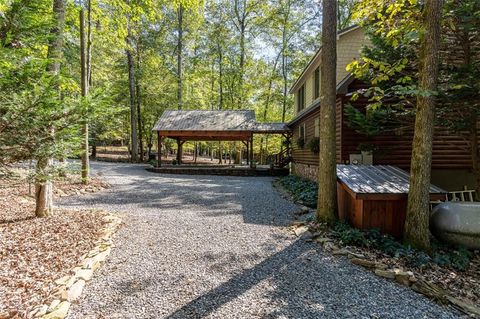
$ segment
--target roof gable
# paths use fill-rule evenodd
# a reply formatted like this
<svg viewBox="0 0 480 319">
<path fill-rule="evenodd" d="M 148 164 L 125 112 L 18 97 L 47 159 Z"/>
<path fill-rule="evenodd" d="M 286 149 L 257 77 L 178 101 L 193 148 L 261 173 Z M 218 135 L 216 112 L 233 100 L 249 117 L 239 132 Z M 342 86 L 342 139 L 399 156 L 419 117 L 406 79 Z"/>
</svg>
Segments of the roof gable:
<svg viewBox="0 0 480 319">
<path fill-rule="evenodd" d="M 306 80 L 309 74 L 315 70 L 320 64 L 321 52 L 322 47 L 320 47 L 311 59 L 298 78 L 292 86 L 289 91 L 289 93 L 293 93 L 300 88 L 300 87 Z M 345 35 L 348 35 L 357 30 L 362 30 L 359 25 L 355 25 L 342 30 L 337 33 L 337 47 L 340 41 L 344 38 Z M 340 55 L 337 51 L 337 59 Z M 341 79 L 336 79 L 339 80 Z"/>
</svg>

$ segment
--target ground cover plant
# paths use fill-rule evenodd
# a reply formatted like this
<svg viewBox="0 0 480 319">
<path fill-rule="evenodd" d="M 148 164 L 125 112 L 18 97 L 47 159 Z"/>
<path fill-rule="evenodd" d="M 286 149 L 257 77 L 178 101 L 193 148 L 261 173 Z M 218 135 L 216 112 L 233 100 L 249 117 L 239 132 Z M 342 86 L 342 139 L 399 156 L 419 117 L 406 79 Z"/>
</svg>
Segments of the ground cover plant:
<svg viewBox="0 0 480 319">
<path fill-rule="evenodd" d="M 317 183 L 294 175 L 288 175 L 290 176 L 285 176 L 278 179 L 279 184 L 285 188 L 291 195 L 295 201 L 309 207 L 315 208 L 317 203 L 317 198 L 318 188 Z"/>
</svg>

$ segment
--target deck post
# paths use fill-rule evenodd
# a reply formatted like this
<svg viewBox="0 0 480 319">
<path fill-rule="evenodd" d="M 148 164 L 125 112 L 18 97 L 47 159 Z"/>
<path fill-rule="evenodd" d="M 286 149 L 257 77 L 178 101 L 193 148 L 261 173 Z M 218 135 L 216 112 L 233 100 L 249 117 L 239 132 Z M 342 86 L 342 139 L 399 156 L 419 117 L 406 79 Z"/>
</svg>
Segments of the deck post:
<svg viewBox="0 0 480 319">
<path fill-rule="evenodd" d="M 180 165 L 181 164 L 182 154 L 182 144 L 179 138 L 177 138 L 177 165 Z"/>
<path fill-rule="evenodd" d="M 250 139 L 250 167 L 253 168 L 253 134 L 251 134 Z"/>
<path fill-rule="evenodd" d="M 157 167 L 161 167 L 161 152 L 162 148 L 161 143 L 161 136 L 160 131 L 157 131 L 157 154 L 158 152 L 157 159 Z"/>
<path fill-rule="evenodd" d="M 247 152 L 246 161 L 247 165 L 249 165 L 250 161 L 249 150 L 249 142 L 247 139 L 246 144 L 246 154 Z"/>
</svg>

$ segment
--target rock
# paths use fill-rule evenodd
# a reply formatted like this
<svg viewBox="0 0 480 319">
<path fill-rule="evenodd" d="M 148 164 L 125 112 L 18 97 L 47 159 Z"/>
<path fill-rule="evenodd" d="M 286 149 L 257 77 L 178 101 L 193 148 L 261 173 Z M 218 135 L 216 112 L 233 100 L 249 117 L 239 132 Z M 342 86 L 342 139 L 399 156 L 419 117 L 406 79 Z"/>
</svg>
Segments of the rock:
<svg viewBox="0 0 480 319">
<path fill-rule="evenodd" d="M 53 297 L 61 300 L 62 301 L 67 300 L 67 287 L 65 286 L 59 286 L 53 293 L 52 295 Z"/>
<path fill-rule="evenodd" d="M 375 262 L 373 261 L 368 260 L 359 258 L 352 258 L 351 261 L 353 263 L 357 265 L 359 265 L 368 268 L 374 268 L 375 266 Z"/>
<path fill-rule="evenodd" d="M 385 264 L 381 263 L 376 263 L 375 266 L 376 269 L 385 270 L 389 267 Z"/>
<path fill-rule="evenodd" d="M 68 290 L 68 301 L 70 302 L 74 301 L 79 298 L 82 292 L 85 285 L 85 281 L 81 279 L 80 279 L 74 283 Z"/>
<path fill-rule="evenodd" d="M 364 259 L 366 258 L 365 255 L 357 253 L 351 252 L 349 252 L 347 256 L 349 259 L 356 258 L 360 259 Z"/>
<path fill-rule="evenodd" d="M 332 239 L 325 237 L 318 237 L 320 238 L 316 238 L 315 241 L 316 242 L 323 245 L 324 243 L 328 242 L 332 242 Z"/>
<path fill-rule="evenodd" d="M 309 211 L 310 211 L 308 207 L 304 206 L 302 206 L 299 211 L 298 211 L 293 214 L 298 215 L 303 215 L 309 213 Z"/>
<path fill-rule="evenodd" d="M 59 305 L 61 301 L 58 299 L 54 299 L 56 300 L 53 300 L 48 308 L 47 313 L 51 312 Z"/>
<path fill-rule="evenodd" d="M 451 296 L 446 296 L 447 300 L 452 304 L 458 308 L 459 308 L 464 312 L 472 315 L 473 318 L 478 317 L 480 317 L 480 307 L 477 306 L 473 304 L 465 302 L 459 299 L 455 298 Z"/>
<path fill-rule="evenodd" d="M 307 222 L 301 221 L 294 221 L 290 223 L 289 226 L 290 227 L 299 227 L 307 224 L 305 223 Z"/>
<path fill-rule="evenodd" d="M 55 284 L 62 286 L 60 285 L 66 285 L 67 283 L 71 278 L 71 276 L 67 276 L 69 275 L 65 276 L 56 280 L 55 279 Z"/>
<path fill-rule="evenodd" d="M 301 226 L 296 228 L 295 227 L 294 232 L 297 237 L 299 237 L 304 233 L 307 231 L 308 231 L 308 227 L 304 226 Z"/>
<path fill-rule="evenodd" d="M 326 242 L 325 244 L 324 242 L 323 248 L 328 251 L 332 251 L 340 249 L 339 248 L 331 242 Z"/>
<path fill-rule="evenodd" d="M 313 241 L 312 237 L 312 233 L 309 231 L 305 231 L 302 235 L 301 233 L 301 238 L 304 240 L 309 241 Z"/>
<path fill-rule="evenodd" d="M 43 319 L 64 319 L 66 316 L 70 307 L 70 303 L 67 301 L 63 301 L 50 313 L 44 316 Z"/>
<path fill-rule="evenodd" d="M 332 252 L 333 255 L 343 255 L 345 256 L 351 253 L 351 252 L 346 249 L 342 248 L 341 249 L 337 249 Z"/>
<path fill-rule="evenodd" d="M 49 307 L 46 305 L 41 305 L 37 310 L 35 314 L 35 318 L 41 317 L 45 315 L 47 312 Z"/>
<path fill-rule="evenodd" d="M 82 279 L 86 281 L 88 281 L 92 278 L 93 274 L 93 270 L 91 269 L 82 269 L 78 271 L 77 271 L 75 275 L 78 279 Z"/>
<path fill-rule="evenodd" d="M 381 277 L 387 278 L 390 279 L 395 279 L 395 272 L 391 270 L 387 270 L 379 269 L 378 268 L 374 270 L 375 274 Z"/>
<path fill-rule="evenodd" d="M 409 279 L 412 275 L 413 277 L 413 273 L 409 271 L 406 272 L 398 269 L 395 269 L 394 272 L 395 276 L 395 280 L 399 283 L 406 286 L 410 286 L 411 284 L 410 280 Z"/>
<path fill-rule="evenodd" d="M 71 277 L 68 282 L 67 282 L 65 286 L 67 287 L 65 288 L 69 288 L 75 283 L 76 279 L 75 276 L 71 276 Z"/>
</svg>

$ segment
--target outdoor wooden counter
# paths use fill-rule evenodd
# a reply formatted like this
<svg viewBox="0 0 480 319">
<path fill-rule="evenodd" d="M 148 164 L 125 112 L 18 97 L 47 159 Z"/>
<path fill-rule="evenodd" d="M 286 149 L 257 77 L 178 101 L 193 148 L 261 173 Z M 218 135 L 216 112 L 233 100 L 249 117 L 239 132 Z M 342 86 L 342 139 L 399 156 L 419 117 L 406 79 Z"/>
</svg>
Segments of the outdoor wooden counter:
<svg viewBox="0 0 480 319">
<path fill-rule="evenodd" d="M 406 214 L 408 190 L 409 188 L 409 177 L 408 173 L 394 166 L 380 165 L 337 165 L 337 194 L 339 215 L 340 219 L 359 229 L 370 229 L 375 228 L 379 229 L 383 232 L 394 236 L 398 238 L 402 237 L 403 233 Z M 442 189 L 432 185 L 430 189 L 431 200 L 445 200 L 446 191 Z"/>
</svg>

